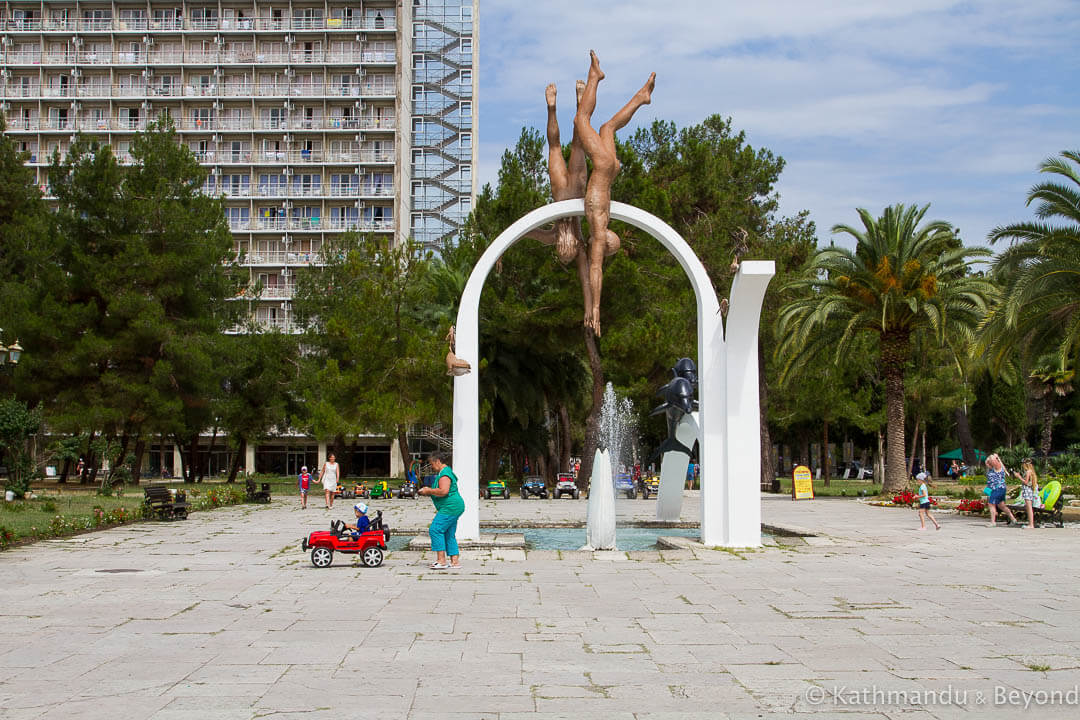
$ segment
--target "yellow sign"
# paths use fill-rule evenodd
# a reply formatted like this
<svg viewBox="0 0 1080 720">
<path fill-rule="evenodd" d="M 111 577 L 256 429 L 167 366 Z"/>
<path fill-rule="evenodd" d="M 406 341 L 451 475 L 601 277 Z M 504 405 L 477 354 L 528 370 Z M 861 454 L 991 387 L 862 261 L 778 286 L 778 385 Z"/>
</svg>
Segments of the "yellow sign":
<svg viewBox="0 0 1080 720">
<path fill-rule="evenodd" d="M 792 500 L 804 499 L 814 499 L 814 492 L 812 482 L 812 473 L 808 467 L 800 465 L 794 468 L 793 473 Z"/>
</svg>

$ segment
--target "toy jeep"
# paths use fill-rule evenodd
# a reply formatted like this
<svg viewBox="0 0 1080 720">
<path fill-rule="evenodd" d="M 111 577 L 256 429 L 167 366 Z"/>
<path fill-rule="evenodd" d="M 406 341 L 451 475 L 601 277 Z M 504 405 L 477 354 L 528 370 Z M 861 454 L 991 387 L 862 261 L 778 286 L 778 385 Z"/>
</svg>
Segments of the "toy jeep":
<svg viewBox="0 0 1080 720">
<path fill-rule="evenodd" d="M 373 499 L 376 498 L 392 498 L 392 491 L 390 490 L 388 482 L 384 480 L 379 480 L 381 481 L 374 482 L 368 490 L 368 497 Z"/>
<path fill-rule="evenodd" d="M 383 561 L 390 535 L 390 529 L 383 526 L 382 512 L 378 511 L 368 530 L 362 533 L 355 540 L 352 536 L 352 531 L 346 530 L 344 521 L 338 520 L 330 522 L 330 531 L 314 531 L 306 538 L 302 539 L 302 551 L 311 550 L 311 562 L 317 568 L 326 568 L 332 564 L 334 552 L 359 554 L 364 565 L 371 568 L 379 567 Z"/>
<path fill-rule="evenodd" d="M 484 499 L 490 499 L 494 496 L 498 496 L 505 499 L 509 497 L 509 490 L 503 481 L 496 480 L 488 482 L 486 487 L 480 488 L 480 497 Z"/>
<path fill-rule="evenodd" d="M 524 499 L 535 496 L 548 499 L 548 492 L 542 476 L 525 476 L 521 489 L 521 498 Z"/>
<path fill-rule="evenodd" d="M 367 490 L 366 485 L 362 483 L 358 483 L 349 488 L 344 485 L 339 485 L 333 496 L 337 498 L 348 499 L 363 498 L 367 497 Z"/>
<path fill-rule="evenodd" d="M 628 473 L 617 473 L 615 479 L 615 490 L 616 494 L 623 494 L 629 499 L 636 499 L 637 495 L 637 488 L 630 474 Z"/>
<path fill-rule="evenodd" d="M 572 474 L 568 473 L 558 473 L 556 483 L 553 492 L 553 496 L 558 499 L 565 495 L 569 495 L 574 499 L 580 499 L 580 492 L 576 485 Z"/>
<path fill-rule="evenodd" d="M 642 498 L 647 499 L 658 494 L 659 486 L 659 476 L 654 474 L 652 474 L 643 476 L 641 484 Z"/>
<path fill-rule="evenodd" d="M 418 489 L 416 481 L 410 477 L 407 477 L 405 481 L 398 489 L 396 494 L 399 499 L 408 497 L 415 499 L 418 497 Z"/>
</svg>

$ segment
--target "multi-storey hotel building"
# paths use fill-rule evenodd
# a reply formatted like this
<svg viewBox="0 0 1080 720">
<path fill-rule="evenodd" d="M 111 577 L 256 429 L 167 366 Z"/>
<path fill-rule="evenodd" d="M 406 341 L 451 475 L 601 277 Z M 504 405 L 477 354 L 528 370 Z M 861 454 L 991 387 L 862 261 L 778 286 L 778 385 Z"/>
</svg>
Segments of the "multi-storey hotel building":
<svg viewBox="0 0 1080 720">
<path fill-rule="evenodd" d="M 134 134 L 165 112 L 171 116 L 181 139 L 209 171 L 205 192 L 223 196 L 237 251 L 260 295 L 250 303 L 251 318 L 264 327 L 293 332 L 290 307 L 297 267 L 319 262 L 322 245 L 329 234 L 355 230 L 434 243 L 456 237 L 475 195 L 476 0 L 146 0 L 140 1 L 10 0 L 0 3 L 0 104 L 10 133 L 27 154 L 47 195 L 46 170 L 54 150 L 64 154 L 77 132 L 102 138 L 125 161 Z"/>
</svg>

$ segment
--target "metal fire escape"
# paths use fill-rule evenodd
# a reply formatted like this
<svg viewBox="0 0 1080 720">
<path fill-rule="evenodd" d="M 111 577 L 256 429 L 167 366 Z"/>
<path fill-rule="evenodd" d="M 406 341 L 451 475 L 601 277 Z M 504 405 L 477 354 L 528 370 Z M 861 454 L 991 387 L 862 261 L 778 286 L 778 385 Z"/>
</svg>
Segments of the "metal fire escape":
<svg viewBox="0 0 1080 720">
<path fill-rule="evenodd" d="M 474 56 L 474 0 L 424 0 L 414 7 L 413 70 L 411 94 L 412 111 L 412 171 L 411 196 L 412 212 L 411 229 L 414 239 L 432 247 L 455 241 L 472 207 L 473 191 L 474 125 L 475 109 L 473 104 Z"/>
</svg>

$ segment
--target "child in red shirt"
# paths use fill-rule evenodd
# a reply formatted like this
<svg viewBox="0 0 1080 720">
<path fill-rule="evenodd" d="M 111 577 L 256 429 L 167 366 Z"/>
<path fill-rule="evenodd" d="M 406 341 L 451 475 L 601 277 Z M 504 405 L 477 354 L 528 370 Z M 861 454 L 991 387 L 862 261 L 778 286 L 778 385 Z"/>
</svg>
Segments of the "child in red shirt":
<svg viewBox="0 0 1080 720">
<path fill-rule="evenodd" d="M 301 470 L 298 481 L 301 500 L 301 507 L 306 509 L 307 505 L 307 496 L 311 481 L 311 476 L 306 465 Z"/>
</svg>

